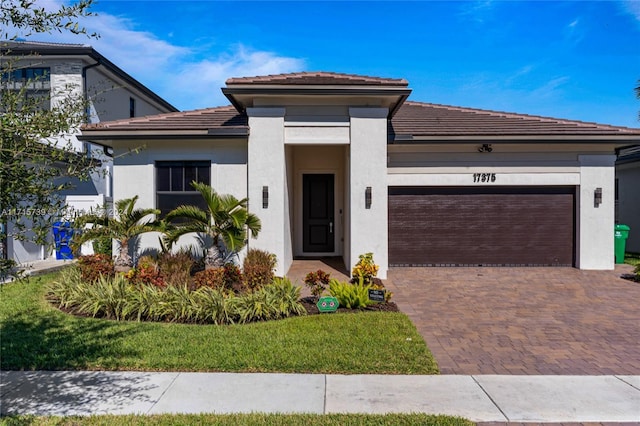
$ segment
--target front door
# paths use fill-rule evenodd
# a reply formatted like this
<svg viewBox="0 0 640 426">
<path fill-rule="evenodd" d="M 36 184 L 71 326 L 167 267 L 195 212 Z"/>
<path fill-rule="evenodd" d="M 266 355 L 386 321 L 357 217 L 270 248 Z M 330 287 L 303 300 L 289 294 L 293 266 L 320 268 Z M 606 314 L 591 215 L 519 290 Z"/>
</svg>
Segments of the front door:
<svg viewBox="0 0 640 426">
<path fill-rule="evenodd" d="M 334 174 L 303 174 L 303 251 L 311 253 L 328 253 L 334 251 L 334 232 L 335 228 L 334 219 Z"/>
</svg>

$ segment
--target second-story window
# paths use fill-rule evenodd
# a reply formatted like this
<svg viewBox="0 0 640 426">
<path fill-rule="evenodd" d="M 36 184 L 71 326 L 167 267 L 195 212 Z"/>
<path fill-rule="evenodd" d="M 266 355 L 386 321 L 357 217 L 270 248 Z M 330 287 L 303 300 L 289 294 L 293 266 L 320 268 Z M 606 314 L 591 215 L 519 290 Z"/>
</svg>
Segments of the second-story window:
<svg viewBox="0 0 640 426">
<path fill-rule="evenodd" d="M 25 98 L 37 100 L 40 108 L 50 109 L 50 91 L 51 87 L 50 78 L 50 68 L 46 67 L 39 67 L 37 68 L 29 68 L 3 69 L 1 78 L 3 90 L 21 91 Z"/>
<path fill-rule="evenodd" d="M 130 97 L 129 100 L 129 117 L 132 118 L 136 116 L 136 102 L 134 98 Z"/>
</svg>

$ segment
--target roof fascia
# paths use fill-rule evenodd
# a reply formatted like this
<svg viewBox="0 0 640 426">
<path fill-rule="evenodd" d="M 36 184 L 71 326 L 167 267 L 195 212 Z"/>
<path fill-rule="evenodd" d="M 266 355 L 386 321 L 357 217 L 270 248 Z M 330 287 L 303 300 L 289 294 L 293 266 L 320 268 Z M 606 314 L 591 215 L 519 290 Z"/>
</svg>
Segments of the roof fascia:
<svg viewBox="0 0 640 426">
<path fill-rule="evenodd" d="M 80 140 L 89 142 L 98 141 L 96 144 L 112 147 L 112 141 L 119 140 L 143 140 L 152 139 L 165 140 L 178 139 L 182 140 L 215 139 L 246 139 L 248 136 L 248 130 L 244 129 L 231 129 L 227 130 L 209 129 L 210 130 L 192 131 L 188 132 L 180 131 L 162 131 L 162 134 L 155 131 L 120 131 L 117 133 L 112 132 L 83 130 L 81 134 L 76 136 Z"/>
<path fill-rule="evenodd" d="M 482 135 L 427 136 L 397 135 L 390 137 L 390 142 L 394 144 L 421 144 L 454 143 L 471 143 L 476 141 L 480 141 L 498 143 L 546 143 L 550 142 L 561 143 L 574 143 L 578 142 L 589 143 L 597 143 L 626 144 L 630 142 L 640 142 L 640 135 L 581 135 L 577 134 L 575 135 Z"/>
<path fill-rule="evenodd" d="M 274 87 L 274 85 L 262 86 L 244 85 L 240 87 L 226 87 L 221 89 L 223 93 L 240 113 L 244 113 L 246 109 L 245 105 L 235 97 L 239 95 L 274 96 L 278 95 L 299 96 L 311 95 L 317 96 L 396 96 L 399 98 L 390 109 L 389 118 L 393 116 L 411 93 L 411 89 L 407 88 L 388 87 L 354 86 L 343 87 L 336 85 L 320 85 L 298 86 L 294 87 L 290 86 L 284 86 Z"/>
</svg>

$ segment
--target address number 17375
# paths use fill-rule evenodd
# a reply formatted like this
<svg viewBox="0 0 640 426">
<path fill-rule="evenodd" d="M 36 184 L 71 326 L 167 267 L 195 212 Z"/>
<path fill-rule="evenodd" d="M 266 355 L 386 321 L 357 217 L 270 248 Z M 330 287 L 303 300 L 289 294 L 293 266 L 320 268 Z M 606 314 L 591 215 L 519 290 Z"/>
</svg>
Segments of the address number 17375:
<svg viewBox="0 0 640 426">
<path fill-rule="evenodd" d="M 476 183 L 488 183 L 495 182 L 496 180 L 496 174 L 494 173 L 474 173 L 473 176 L 473 182 Z"/>
</svg>

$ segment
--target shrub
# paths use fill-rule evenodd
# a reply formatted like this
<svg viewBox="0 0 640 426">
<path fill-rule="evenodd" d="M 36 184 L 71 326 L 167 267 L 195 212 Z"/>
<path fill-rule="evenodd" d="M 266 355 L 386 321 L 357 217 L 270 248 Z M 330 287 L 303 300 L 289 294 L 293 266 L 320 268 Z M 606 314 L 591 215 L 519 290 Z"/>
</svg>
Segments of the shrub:
<svg viewBox="0 0 640 426">
<path fill-rule="evenodd" d="M 110 237 L 104 236 L 93 240 L 92 246 L 95 254 L 102 254 L 106 255 L 111 258 L 112 256 L 112 240 Z"/>
<path fill-rule="evenodd" d="M 345 282 L 341 282 L 335 279 L 331 279 L 329 286 L 330 294 L 336 298 L 341 306 L 350 309 L 362 309 L 374 303 L 368 298 L 368 290 L 372 287 L 361 282 L 356 284 Z"/>
<path fill-rule="evenodd" d="M 159 255 L 157 263 L 160 273 L 167 285 L 178 286 L 189 286 L 191 282 L 191 271 L 195 263 L 189 252 L 180 252 L 176 253 L 163 253 Z"/>
<path fill-rule="evenodd" d="M 292 285 L 288 278 L 275 277 L 273 282 L 262 287 L 253 292 L 247 293 L 241 296 L 234 298 L 234 308 L 239 322 L 244 323 L 257 321 L 278 319 L 288 317 L 292 315 L 303 315 L 307 313 L 303 305 L 299 303 L 300 292 L 300 288 Z"/>
<path fill-rule="evenodd" d="M 292 315 L 304 315 L 307 313 L 303 305 L 299 302 L 300 296 L 300 287 L 294 286 L 288 278 L 284 277 L 275 277 L 271 284 L 263 287 L 263 291 L 267 292 L 267 297 L 273 301 L 279 317 L 288 317 Z"/>
<path fill-rule="evenodd" d="M 322 295 L 326 288 L 329 284 L 330 278 L 330 274 L 325 272 L 321 270 L 317 270 L 316 272 L 309 272 L 306 276 L 304 280 L 305 285 L 309 288 L 313 296 L 318 297 Z"/>
<path fill-rule="evenodd" d="M 637 264 L 634 270 L 635 274 L 635 277 L 637 281 L 640 281 L 640 264 Z"/>
<path fill-rule="evenodd" d="M 372 284 L 374 279 L 377 275 L 379 269 L 378 265 L 374 263 L 373 257 L 373 253 L 366 253 L 359 256 L 359 260 L 352 270 L 352 282 L 355 283 L 361 276 L 363 279 L 365 284 Z"/>
<path fill-rule="evenodd" d="M 243 263 L 243 281 L 246 287 L 252 290 L 254 290 L 272 282 L 274 277 L 274 272 L 276 264 L 276 259 L 275 255 L 268 252 L 256 249 L 249 249 L 246 257 Z"/>
<path fill-rule="evenodd" d="M 130 270 L 124 276 L 133 284 L 140 286 L 151 286 L 163 288 L 167 285 L 161 273 L 157 263 L 151 256 L 142 256 L 138 261 L 137 267 Z"/>
<path fill-rule="evenodd" d="M 232 263 L 226 263 L 224 266 L 224 279 L 225 287 L 230 289 L 234 287 L 234 285 L 243 283 L 243 278 L 242 273 L 239 267 Z"/>
<path fill-rule="evenodd" d="M 275 278 L 273 282 L 253 292 L 238 296 L 226 291 L 207 287 L 202 287 L 192 291 L 185 286 L 170 286 L 163 288 L 146 285 L 140 286 L 131 284 L 122 273 L 110 278 L 102 276 L 93 284 L 83 281 L 78 268 L 70 268 L 62 273 L 61 279 L 49 284 L 48 299 L 63 309 L 80 314 L 119 320 L 137 320 L 168 321 L 190 323 L 230 324 L 236 322 L 243 323 L 282 318 L 294 315 L 303 315 L 307 312 L 299 302 L 300 288 L 292 285 L 288 278 Z"/>
<path fill-rule="evenodd" d="M 219 290 L 206 287 L 203 287 L 193 292 L 193 296 L 194 310 L 193 309 L 194 320 L 199 323 L 228 324 L 235 322 L 235 312 L 234 305 L 235 297 L 230 296 L 226 293 Z"/>
<path fill-rule="evenodd" d="M 213 268 L 197 272 L 193 278 L 193 290 L 198 289 L 204 287 L 221 290 L 226 288 L 225 277 L 225 272 L 224 268 Z"/>
<path fill-rule="evenodd" d="M 78 259 L 78 264 L 82 279 L 89 283 L 95 283 L 101 276 L 108 277 L 113 277 L 115 273 L 113 261 L 111 257 L 103 254 L 93 254 L 95 255 L 80 256 Z"/>
</svg>

